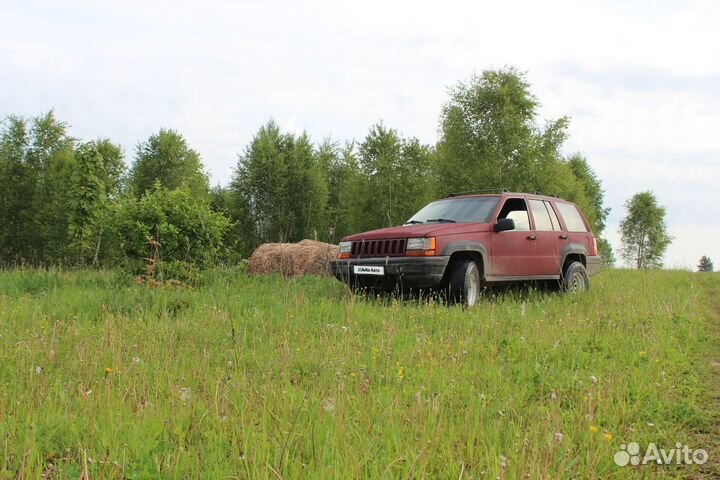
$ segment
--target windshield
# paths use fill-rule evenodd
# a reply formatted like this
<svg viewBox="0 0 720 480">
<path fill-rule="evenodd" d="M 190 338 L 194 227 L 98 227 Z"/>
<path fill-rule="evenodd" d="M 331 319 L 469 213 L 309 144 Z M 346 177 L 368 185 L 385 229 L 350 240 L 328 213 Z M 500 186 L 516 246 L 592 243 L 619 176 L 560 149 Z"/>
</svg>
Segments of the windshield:
<svg viewBox="0 0 720 480">
<path fill-rule="evenodd" d="M 486 223 L 498 202 L 500 197 L 492 196 L 485 196 L 483 197 L 470 197 L 445 199 L 433 202 L 427 205 L 408 220 L 407 224 L 458 222 L 456 223 L 469 222 L 473 222 Z"/>
</svg>

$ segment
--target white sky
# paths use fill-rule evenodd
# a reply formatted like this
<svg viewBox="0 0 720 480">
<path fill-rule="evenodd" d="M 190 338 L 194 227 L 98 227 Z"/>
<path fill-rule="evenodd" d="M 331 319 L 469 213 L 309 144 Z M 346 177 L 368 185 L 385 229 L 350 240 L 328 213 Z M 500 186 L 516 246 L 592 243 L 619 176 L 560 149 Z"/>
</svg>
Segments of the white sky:
<svg viewBox="0 0 720 480">
<path fill-rule="evenodd" d="M 617 222 L 624 215 L 623 202 L 638 191 L 651 189 L 667 209 L 667 220 L 675 240 L 666 255 L 666 266 L 695 267 L 701 254 L 710 256 L 720 267 L 720 192 L 717 186 L 720 169 L 720 0 L 676 1 L 461 2 L 385 1 L 211 1 L 199 2 L 103 1 L 0 1 L 0 113 L 32 116 L 54 107 L 59 118 L 71 124 L 71 135 L 85 140 L 104 136 L 123 145 L 130 162 L 136 144 L 162 127 L 178 129 L 202 156 L 216 183 L 227 183 L 239 154 L 262 123 L 273 117 L 284 130 L 307 131 L 317 142 L 329 136 L 341 141 L 363 138 L 371 125 L 379 121 L 426 143 L 435 143 L 440 110 L 447 97 L 447 88 L 481 70 L 511 65 L 525 71 L 542 105 L 543 120 L 569 114 L 572 119 L 565 153 L 582 152 L 602 179 L 612 211 L 607 235 L 618 248 Z"/>
</svg>

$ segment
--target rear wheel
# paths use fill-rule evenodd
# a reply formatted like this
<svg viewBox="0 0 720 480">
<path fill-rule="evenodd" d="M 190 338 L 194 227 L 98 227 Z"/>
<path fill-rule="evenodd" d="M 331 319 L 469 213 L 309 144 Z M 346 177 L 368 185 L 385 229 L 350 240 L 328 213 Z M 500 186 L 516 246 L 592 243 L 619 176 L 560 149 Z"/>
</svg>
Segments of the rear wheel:
<svg viewBox="0 0 720 480">
<path fill-rule="evenodd" d="M 454 303 L 459 303 L 465 306 L 473 306 L 477 303 L 480 293 L 480 274 L 476 263 L 471 260 L 461 260 L 455 264 L 450 274 L 448 285 L 448 299 Z"/>
<path fill-rule="evenodd" d="M 576 261 L 569 264 L 568 265 L 563 273 L 563 289 L 568 292 L 579 293 L 587 291 L 590 287 L 589 280 L 586 269 L 582 263 Z"/>
</svg>

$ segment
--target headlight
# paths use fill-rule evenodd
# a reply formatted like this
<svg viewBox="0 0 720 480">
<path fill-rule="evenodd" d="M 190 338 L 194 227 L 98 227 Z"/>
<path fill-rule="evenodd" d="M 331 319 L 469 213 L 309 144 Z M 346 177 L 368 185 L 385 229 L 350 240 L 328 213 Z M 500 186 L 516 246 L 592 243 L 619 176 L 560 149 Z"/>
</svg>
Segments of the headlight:
<svg viewBox="0 0 720 480">
<path fill-rule="evenodd" d="M 352 244 L 352 242 L 340 242 L 339 245 L 339 251 L 337 257 L 341 259 L 350 258 L 351 254 Z"/>
<path fill-rule="evenodd" d="M 406 245 L 406 250 L 426 250 L 431 248 L 430 244 L 432 240 L 434 244 L 434 238 L 409 238 Z"/>
<path fill-rule="evenodd" d="M 411 238 L 407 240 L 406 247 L 406 255 L 411 256 L 431 256 L 435 255 L 435 250 L 436 242 L 435 237 L 430 237 L 428 238 Z"/>
</svg>

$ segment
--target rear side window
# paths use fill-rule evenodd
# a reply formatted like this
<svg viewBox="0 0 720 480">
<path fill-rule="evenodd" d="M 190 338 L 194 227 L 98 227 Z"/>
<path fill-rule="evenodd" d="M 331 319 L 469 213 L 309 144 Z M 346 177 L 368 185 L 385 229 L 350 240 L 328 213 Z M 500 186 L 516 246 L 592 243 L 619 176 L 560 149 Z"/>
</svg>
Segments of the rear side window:
<svg viewBox="0 0 720 480">
<path fill-rule="evenodd" d="M 557 206 L 561 215 L 564 219 L 568 231 L 573 232 L 587 232 L 588 230 L 581 215 L 575 206 L 567 203 L 557 202 Z"/>
<path fill-rule="evenodd" d="M 553 225 L 553 230 L 557 231 L 561 231 L 563 229 L 561 228 L 560 223 L 553 207 L 551 203 L 547 201 L 544 201 L 545 206 L 550 215 Z"/>
<path fill-rule="evenodd" d="M 552 221 L 549 214 L 543 201 L 537 200 L 529 200 L 533 216 L 535 223 L 535 231 L 553 231 L 553 226 Z"/>
</svg>

